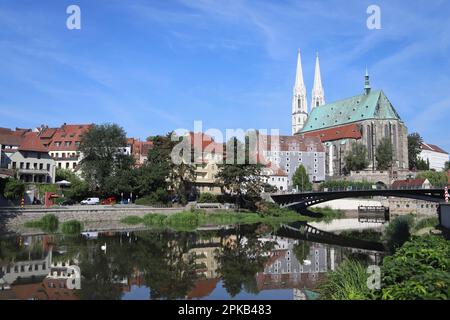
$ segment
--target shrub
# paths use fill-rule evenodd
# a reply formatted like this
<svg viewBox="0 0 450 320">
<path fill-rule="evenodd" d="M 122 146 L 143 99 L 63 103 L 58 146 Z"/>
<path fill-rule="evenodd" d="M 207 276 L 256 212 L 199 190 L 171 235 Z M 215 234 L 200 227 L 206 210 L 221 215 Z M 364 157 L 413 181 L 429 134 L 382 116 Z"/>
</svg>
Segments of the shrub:
<svg viewBox="0 0 450 320">
<path fill-rule="evenodd" d="M 411 232 L 410 231 L 414 221 L 414 218 L 410 215 L 405 215 L 397 217 L 390 222 L 385 231 L 385 234 L 383 238 L 386 244 L 387 249 L 391 252 L 395 252 L 395 250 L 402 246 L 405 242 L 409 240 L 411 236 Z"/>
<path fill-rule="evenodd" d="M 44 216 L 39 220 L 31 221 L 25 223 L 26 228 L 27 227 L 34 228 L 38 228 L 46 232 L 53 232 L 57 231 L 59 223 L 59 222 L 58 218 L 54 215 L 52 214 L 48 214 Z"/>
<path fill-rule="evenodd" d="M 371 189 L 374 184 L 370 182 L 366 181 L 358 181 L 336 180 L 329 180 L 331 181 L 326 181 L 320 184 L 319 188 L 321 192 L 322 191 L 326 188 L 329 190 L 338 189 L 338 190 L 342 190 L 350 188 L 355 189 Z"/>
<path fill-rule="evenodd" d="M 83 224 L 80 222 L 76 220 L 69 220 L 71 221 L 64 222 L 62 225 L 62 232 L 65 234 L 71 235 L 78 234 L 83 230 Z"/>
<path fill-rule="evenodd" d="M 122 223 L 132 225 L 136 225 L 142 223 L 143 223 L 143 218 L 136 216 L 128 216 L 121 219 L 121 221 Z"/>
<path fill-rule="evenodd" d="M 142 205 L 160 205 L 166 203 L 167 199 L 166 198 L 166 191 L 162 189 L 158 189 L 158 190 L 149 195 L 136 199 L 135 204 Z"/>
<path fill-rule="evenodd" d="M 17 200 L 21 199 L 24 195 L 25 191 L 25 183 L 19 180 L 13 179 L 8 179 L 5 185 L 4 190 L 4 197 L 10 200 Z"/>
<path fill-rule="evenodd" d="M 417 231 L 424 228 L 433 227 L 437 226 L 439 223 L 439 221 L 437 217 L 428 217 L 430 218 L 426 218 L 418 220 L 414 225 L 413 230 L 416 231 Z"/>
<path fill-rule="evenodd" d="M 343 261 L 336 270 L 327 274 L 326 280 L 319 285 L 319 299 L 324 300 L 365 300 L 370 298 L 372 292 L 368 289 L 367 282 L 368 275 L 366 272 L 366 268 L 360 263 L 356 261 L 346 259 L 348 260 Z"/>
<path fill-rule="evenodd" d="M 204 192 L 206 193 L 201 193 L 199 199 L 196 201 L 199 203 L 214 203 L 218 202 L 216 195 L 210 193 Z"/>
<path fill-rule="evenodd" d="M 441 237 L 433 236 L 427 236 L 419 237 L 411 241 L 407 242 L 392 256 L 385 257 L 382 266 L 382 286 L 381 299 L 405 299 L 409 300 L 416 299 L 442 299 L 446 300 L 450 298 L 450 241 L 446 240 Z"/>
<path fill-rule="evenodd" d="M 148 214 L 143 217 L 143 223 L 148 226 L 150 226 L 159 225 L 159 226 L 163 225 L 165 221 L 167 218 L 167 216 L 162 214 Z"/>
</svg>

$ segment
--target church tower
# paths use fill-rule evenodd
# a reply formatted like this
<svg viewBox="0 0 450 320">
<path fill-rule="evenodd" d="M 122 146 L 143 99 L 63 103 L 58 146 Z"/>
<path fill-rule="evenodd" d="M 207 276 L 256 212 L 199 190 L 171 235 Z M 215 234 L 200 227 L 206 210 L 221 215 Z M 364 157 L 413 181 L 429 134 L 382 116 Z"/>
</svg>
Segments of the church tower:
<svg viewBox="0 0 450 320">
<path fill-rule="evenodd" d="M 306 89 L 304 84 L 302 68 L 300 51 L 299 49 L 298 54 L 295 85 L 293 89 L 292 110 L 292 135 L 298 133 L 304 126 L 308 117 L 307 108 Z"/>
<path fill-rule="evenodd" d="M 314 83 L 312 91 L 311 110 L 314 108 L 325 104 L 324 90 L 322 85 L 321 78 L 320 68 L 319 57 L 317 53 L 316 57 L 315 70 Z"/>
</svg>

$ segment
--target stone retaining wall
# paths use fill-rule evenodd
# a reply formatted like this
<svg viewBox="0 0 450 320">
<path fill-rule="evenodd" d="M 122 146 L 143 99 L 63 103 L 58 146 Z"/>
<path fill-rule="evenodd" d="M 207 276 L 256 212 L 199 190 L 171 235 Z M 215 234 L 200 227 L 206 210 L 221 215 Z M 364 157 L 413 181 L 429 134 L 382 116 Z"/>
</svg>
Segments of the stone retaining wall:
<svg viewBox="0 0 450 320">
<path fill-rule="evenodd" d="M 48 214 L 53 214 L 57 216 L 60 222 L 64 222 L 70 220 L 76 220 L 84 222 L 118 222 L 123 218 L 129 216 L 137 216 L 141 217 L 149 213 L 172 214 L 183 211 L 185 208 L 181 207 L 173 208 L 136 207 L 128 208 L 99 207 L 58 208 L 40 209 L 27 208 L 23 209 L 15 208 L 2 208 L 0 211 L 0 218 L 6 220 L 6 225 L 8 229 L 14 229 L 28 221 L 37 220 Z"/>
</svg>

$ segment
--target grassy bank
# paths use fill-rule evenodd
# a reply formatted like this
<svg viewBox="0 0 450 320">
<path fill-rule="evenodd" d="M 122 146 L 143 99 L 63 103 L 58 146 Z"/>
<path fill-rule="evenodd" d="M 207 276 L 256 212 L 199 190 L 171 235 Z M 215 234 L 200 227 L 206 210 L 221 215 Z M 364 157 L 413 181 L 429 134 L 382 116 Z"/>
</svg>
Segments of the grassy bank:
<svg viewBox="0 0 450 320">
<path fill-rule="evenodd" d="M 38 220 L 29 221 L 25 223 L 25 227 L 35 229 L 39 229 L 46 232 L 51 233 L 61 232 L 65 234 L 79 234 L 83 229 L 83 224 L 77 220 L 73 220 L 67 221 L 61 224 L 60 225 L 58 217 L 52 214 L 49 214 L 44 216 Z"/>
</svg>

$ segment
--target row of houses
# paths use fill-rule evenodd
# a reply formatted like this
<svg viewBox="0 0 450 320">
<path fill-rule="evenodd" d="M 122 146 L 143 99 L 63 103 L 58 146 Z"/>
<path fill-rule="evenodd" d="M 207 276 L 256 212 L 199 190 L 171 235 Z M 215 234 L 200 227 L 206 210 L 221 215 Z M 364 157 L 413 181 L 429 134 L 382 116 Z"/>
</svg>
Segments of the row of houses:
<svg viewBox="0 0 450 320">
<path fill-rule="evenodd" d="M 14 130 L 7 128 L 0 128 L 0 167 L 2 176 L 15 176 L 22 181 L 36 183 L 55 183 L 56 168 L 69 170 L 76 173 L 80 174 L 80 163 L 83 157 L 79 149 L 82 138 L 90 129 L 94 125 L 90 124 L 64 124 L 57 128 L 53 128 L 43 125 L 34 129 L 27 129 L 17 128 Z M 127 138 L 127 145 L 122 148 L 124 149 L 119 151 L 133 156 L 137 166 L 142 165 L 146 159 L 148 152 L 153 146 L 152 142 L 148 141 L 143 141 L 133 138 Z"/>
</svg>

